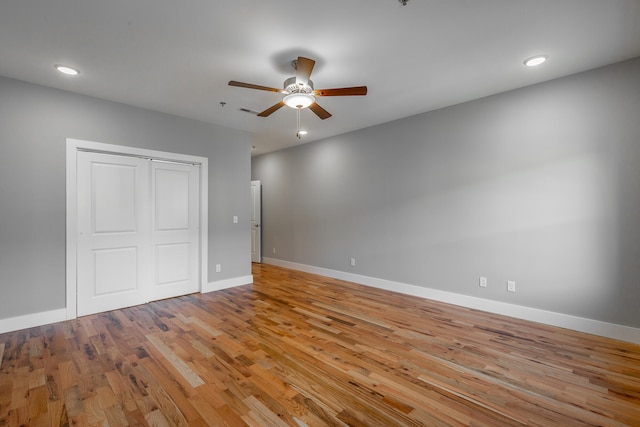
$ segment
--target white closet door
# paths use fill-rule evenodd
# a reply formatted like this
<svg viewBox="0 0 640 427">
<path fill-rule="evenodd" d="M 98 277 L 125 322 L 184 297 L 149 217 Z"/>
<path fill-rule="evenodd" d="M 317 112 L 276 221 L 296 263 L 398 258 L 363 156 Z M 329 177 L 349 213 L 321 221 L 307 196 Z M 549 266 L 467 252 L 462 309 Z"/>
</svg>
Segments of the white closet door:
<svg viewBox="0 0 640 427">
<path fill-rule="evenodd" d="M 85 315 L 148 302 L 150 232 L 149 221 L 149 160 L 90 152 L 77 152 L 77 194 L 78 236 L 77 271 L 77 301 L 78 315 Z"/>
<path fill-rule="evenodd" d="M 150 300 L 155 300 L 193 293 L 199 291 L 199 196 L 200 192 L 199 183 L 200 167 L 192 165 L 160 162 L 153 161 L 151 174 L 152 236 L 153 270 Z"/>
</svg>

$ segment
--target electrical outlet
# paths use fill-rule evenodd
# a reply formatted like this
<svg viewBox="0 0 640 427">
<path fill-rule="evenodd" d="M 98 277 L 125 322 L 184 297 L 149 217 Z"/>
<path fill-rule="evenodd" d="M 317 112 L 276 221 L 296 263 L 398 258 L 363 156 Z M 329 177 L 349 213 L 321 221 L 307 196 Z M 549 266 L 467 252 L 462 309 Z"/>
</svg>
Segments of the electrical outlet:
<svg viewBox="0 0 640 427">
<path fill-rule="evenodd" d="M 487 287 L 488 283 L 488 279 L 486 277 L 482 276 L 479 279 L 479 286 L 485 288 Z"/>
<path fill-rule="evenodd" d="M 215 270 L 217 273 L 221 272 L 221 264 L 216 264 L 215 269 Z"/>
<path fill-rule="evenodd" d="M 272 252 L 274 254 L 276 254 L 276 249 L 277 248 L 273 247 Z"/>
<path fill-rule="evenodd" d="M 510 292 L 516 292 L 516 282 L 514 281 L 507 281 L 507 291 Z"/>
<path fill-rule="evenodd" d="M 238 223 L 238 216 L 233 216 L 233 223 Z"/>
<path fill-rule="evenodd" d="M 351 266 L 355 266 L 356 265 L 356 261 L 355 258 L 351 258 L 350 263 Z"/>
</svg>

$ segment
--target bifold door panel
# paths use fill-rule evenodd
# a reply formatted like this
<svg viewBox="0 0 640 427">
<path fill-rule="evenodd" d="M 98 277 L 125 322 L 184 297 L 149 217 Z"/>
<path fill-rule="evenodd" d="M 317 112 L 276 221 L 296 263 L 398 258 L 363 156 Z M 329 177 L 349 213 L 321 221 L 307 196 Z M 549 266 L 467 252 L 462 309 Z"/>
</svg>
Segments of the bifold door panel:
<svg viewBox="0 0 640 427">
<path fill-rule="evenodd" d="M 198 290 L 198 279 L 199 212 L 199 168 L 191 165 L 152 162 L 152 206 L 153 226 L 152 241 L 154 257 L 153 263 L 154 267 L 152 298 L 154 300 L 192 293 Z"/>
</svg>

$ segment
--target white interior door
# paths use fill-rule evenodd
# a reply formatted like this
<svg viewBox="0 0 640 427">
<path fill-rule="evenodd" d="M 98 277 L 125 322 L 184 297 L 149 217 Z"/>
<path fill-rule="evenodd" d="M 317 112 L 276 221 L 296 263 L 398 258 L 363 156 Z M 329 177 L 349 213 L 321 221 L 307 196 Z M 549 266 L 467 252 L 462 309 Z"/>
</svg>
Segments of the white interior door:
<svg viewBox="0 0 640 427">
<path fill-rule="evenodd" d="M 149 251 L 150 230 L 148 226 L 150 213 L 148 160 L 137 158 L 87 152 L 78 152 L 77 209 L 78 226 L 77 299 L 78 315 L 85 315 L 148 302 Z"/>
<path fill-rule="evenodd" d="M 199 192 L 200 166 L 152 161 L 152 194 L 151 198 L 152 210 L 153 283 L 150 300 L 155 300 L 193 293 L 199 291 L 199 228 L 200 219 Z"/>
<path fill-rule="evenodd" d="M 252 206 L 251 225 L 250 223 L 251 231 L 251 258 L 252 262 L 259 263 L 261 262 L 261 185 L 260 181 L 251 181 L 251 194 Z"/>
</svg>

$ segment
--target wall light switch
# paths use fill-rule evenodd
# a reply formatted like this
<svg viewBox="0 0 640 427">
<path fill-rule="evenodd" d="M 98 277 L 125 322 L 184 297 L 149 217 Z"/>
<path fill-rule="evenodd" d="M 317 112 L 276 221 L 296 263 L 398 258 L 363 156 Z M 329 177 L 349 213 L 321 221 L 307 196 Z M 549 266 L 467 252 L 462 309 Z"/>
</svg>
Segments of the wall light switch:
<svg viewBox="0 0 640 427">
<path fill-rule="evenodd" d="M 238 216 L 233 216 L 233 223 L 238 223 Z"/>
</svg>

